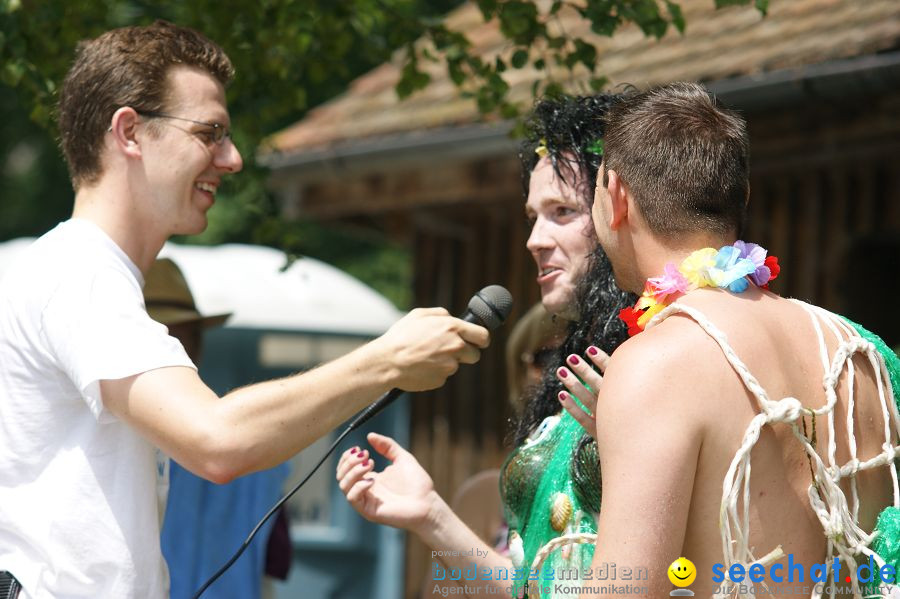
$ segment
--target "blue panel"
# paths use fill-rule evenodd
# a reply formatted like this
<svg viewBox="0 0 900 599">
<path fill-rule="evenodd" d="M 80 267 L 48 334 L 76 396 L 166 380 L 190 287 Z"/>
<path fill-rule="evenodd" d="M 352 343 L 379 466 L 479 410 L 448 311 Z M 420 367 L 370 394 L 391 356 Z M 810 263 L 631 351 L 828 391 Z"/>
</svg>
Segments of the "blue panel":
<svg viewBox="0 0 900 599">
<path fill-rule="evenodd" d="M 300 497 L 317 483 L 327 499 L 327 520 L 319 526 L 307 526 L 298 521 L 292 522 L 293 559 L 287 582 L 275 582 L 275 599 L 312 598 L 401 597 L 403 586 L 403 534 L 365 521 L 347 504 L 334 481 L 334 469 L 326 463 L 299 493 Z M 262 516 L 282 496 L 289 465 L 243 477 L 226 485 L 214 485 L 173 464 L 169 501 L 162 536 L 163 551 L 169 565 L 172 582 L 172 599 L 189 598 L 238 548 Z M 207 331 L 200 370 L 202 379 L 220 396 L 239 386 L 292 374 L 292 369 L 264 368 L 259 363 L 259 340 L 267 331 L 229 328 Z M 238 561 L 203 594 L 204 599 L 259 599 L 262 595 L 261 582 L 271 520 L 254 540 Z M 345 448 L 365 444 L 365 432 L 372 430 L 393 436 L 408 446 L 409 400 L 402 398 L 369 422 L 365 431 L 357 431 L 335 451 L 333 464 Z M 300 453 L 302 465 L 317 462 L 337 434 L 333 433 L 327 439 Z"/>
<path fill-rule="evenodd" d="M 334 469 L 321 473 L 331 479 L 331 518 L 328 527 L 293 527 L 292 534 L 295 549 L 293 566 L 287 581 L 275 583 L 275 599 L 295 599 L 299 597 L 315 599 L 399 599 L 403 595 L 405 533 L 391 528 L 370 523 L 357 514 L 347 502 L 334 481 Z M 365 433 L 374 431 L 394 437 L 403 446 L 409 445 L 409 397 L 404 395 L 388 408 L 350 436 L 336 451 L 336 455 L 356 445 L 366 448 Z M 375 457 L 377 470 L 384 468 L 387 462 L 382 458 Z"/>
</svg>

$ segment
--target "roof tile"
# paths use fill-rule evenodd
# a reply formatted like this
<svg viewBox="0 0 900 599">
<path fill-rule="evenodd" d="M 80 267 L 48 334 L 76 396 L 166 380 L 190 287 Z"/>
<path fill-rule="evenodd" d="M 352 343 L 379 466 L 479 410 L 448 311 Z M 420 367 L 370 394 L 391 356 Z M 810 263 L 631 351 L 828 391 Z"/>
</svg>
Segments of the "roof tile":
<svg viewBox="0 0 900 599">
<path fill-rule="evenodd" d="M 766 18 L 749 5 L 714 9 L 713 0 L 681 0 L 687 26 L 684 36 L 671 29 L 661 40 L 646 37 L 633 23 L 620 28 L 612 38 L 598 36 L 590 32 L 589 24 L 571 9 L 561 11 L 559 25 L 570 35 L 582 36 L 596 45 L 599 58 L 599 72 L 610 80 L 612 87 L 623 82 L 642 87 L 678 80 L 712 81 L 846 58 L 896 48 L 900 39 L 900 2 L 893 0 L 773 0 Z M 293 154 L 352 140 L 484 121 L 472 100 L 461 98 L 442 64 L 422 64 L 433 79 L 426 88 L 401 101 L 395 92 L 401 56 L 398 52 L 393 60 L 356 79 L 345 93 L 309 112 L 304 119 L 272 136 L 269 143 L 278 153 Z M 500 52 L 509 53 L 510 45 L 499 32 L 496 21 L 485 23 L 478 8 L 469 2 L 447 16 L 448 27 L 465 32 L 480 55 L 490 58 Z M 533 82 L 547 74 L 528 67 L 505 72 L 512 100 L 528 105 Z M 586 92 L 588 72 L 582 68 L 568 86 L 571 91 Z"/>
</svg>

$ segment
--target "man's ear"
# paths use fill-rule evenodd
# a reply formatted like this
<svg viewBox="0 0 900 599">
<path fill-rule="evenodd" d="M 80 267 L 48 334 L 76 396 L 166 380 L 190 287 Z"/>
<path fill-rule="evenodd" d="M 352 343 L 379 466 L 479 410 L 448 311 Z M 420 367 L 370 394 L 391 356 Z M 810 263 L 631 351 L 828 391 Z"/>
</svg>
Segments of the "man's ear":
<svg viewBox="0 0 900 599">
<path fill-rule="evenodd" d="M 107 134 L 112 136 L 117 147 L 124 153 L 130 157 L 141 157 L 140 145 L 136 137 L 137 125 L 139 121 L 139 116 L 133 108 L 129 107 L 120 107 L 113 115 Z"/>
<path fill-rule="evenodd" d="M 609 194 L 611 206 L 609 228 L 616 231 L 628 217 L 628 198 L 629 192 L 625 184 L 619 177 L 615 170 L 609 170 L 607 173 L 607 190 Z"/>
</svg>

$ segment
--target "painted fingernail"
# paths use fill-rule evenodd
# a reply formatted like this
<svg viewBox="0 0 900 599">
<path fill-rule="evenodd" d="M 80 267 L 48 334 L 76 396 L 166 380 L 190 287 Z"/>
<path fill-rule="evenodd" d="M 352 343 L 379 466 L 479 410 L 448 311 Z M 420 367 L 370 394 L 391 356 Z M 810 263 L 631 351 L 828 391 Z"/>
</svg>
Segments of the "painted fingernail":
<svg viewBox="0 0 900 599">
<path fill-rule="evenodd" d="M 568 362 L 573 365 L 577 365 L 579 363 L 579 359 L 576 355 L 572 355 L 568 357 Z"/>
<path fill-rule="evenodd" d="M 351 450 L 351 454 L 356 454 L 359 450 L 359 448 L 357 447 L 353 447 Z"/>
<path fill-rule="evenodd" d="M 599 352 L 598 348 L 594 347 L 595 346 L 591 346 L 587 349 L 587 353 L 592 356 L 596 356 Z"/>
<path fill-rule="evenodd" d="M 561 402 L 565 402 L 567 398 L 567 396 L 566 392 L 562 392 L 562 390 L 558 395 L 558 397 Z"/>
<path fill-rule="evenodd" d="M 558 371 L 558 375 L 563 378 L 566 378 L 568 375 L 568 373 L 567 369 L 563 368 L 560 368 Z"/>
</svg>

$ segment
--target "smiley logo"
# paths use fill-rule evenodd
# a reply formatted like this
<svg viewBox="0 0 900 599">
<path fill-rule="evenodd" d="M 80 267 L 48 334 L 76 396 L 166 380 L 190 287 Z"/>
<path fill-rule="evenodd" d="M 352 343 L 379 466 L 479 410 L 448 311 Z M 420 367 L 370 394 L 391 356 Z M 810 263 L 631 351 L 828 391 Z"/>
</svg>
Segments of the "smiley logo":
<svg viewBox="0 0 900 599">
<path fill-rule="evenodd" d="M 696 577 L 697 572 L 693 563 L 685 557 L 680 557 L 669 566 L 667 573 L 670 582 L 677 587 L 686 587 L 693 583 Z"/>
</svg>

